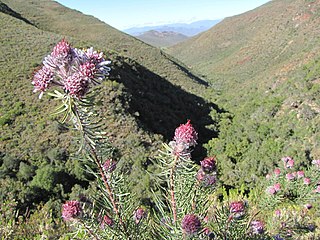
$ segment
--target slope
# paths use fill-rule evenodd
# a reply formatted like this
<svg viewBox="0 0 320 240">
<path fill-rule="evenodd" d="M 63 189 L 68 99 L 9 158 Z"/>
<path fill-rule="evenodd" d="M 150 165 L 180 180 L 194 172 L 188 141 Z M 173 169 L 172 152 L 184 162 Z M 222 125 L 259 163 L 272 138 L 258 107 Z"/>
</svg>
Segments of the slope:
<svg viewBox="0 0 320 240">
<path fill-rule="evenodd" d="M 14 198 L 19 200 L 19 208 L 34 207 L 37 203 L 50 200 L 58 201 L 78 192 L 79 186 L 88 187 L 88 177 L 83 170 L 81 161 L 70 159 L 75 147 L 70 139 L 71 133 L 60 125 L 50 113 L 56 103 L 48 98 L 38 100 L 36 94 L 32 94 L 33 88 L 31 84 L 32 73 L 39 65 L 44 57 L 58 41 L 65 37 L 76 48 L 91 46 L 106 53 L 113 63 L 110 79 L 101 86 L 101 115 L 106 120 L 109 139 L 117 149 L 114 157 L 120 161 L 119 167 L 130 173 L 131 182 L 138 198 L 148 197 L 148 176 L 143 174 L 149 163 L 149 158 L 153 155 L 163 139 L 171 139 L 175 127 L 189 119 L 197 119 L 196 125 L 203 143 L 216 133 L 205 126 L 214 123 L 209 116 L 210 110 L 218 107 L 205 101 L 199 96 L 185 89 L 205 89 L 205 84 L 195 77 L 168 58 L 160 51 L 116 30 L 93 18 L 63 7 L 52 1 L 10 1 L 1 1 L 0 22 L 1 32 L 0 36 L 1 60 L 0 79 L 2 84 L 0 90 L 1 101 L 0 106 L 0 180 L 1 200 L 7 197 L 9 191 Z M 198 156 L 204 153 L 199 146 Z M 186 84 L 184 89 L 176 84 Z M 79 29 L 89 29 L 85 33 Z"/>
<path fill-rule="evenodd" d="M 135 37 L 140 40 L 153 46 L 160 47 L 166 47 L 174 45 L 187 39 L 188 37 L 182 34 L 176 32 L 170 31 L 165 31 L 161 32 L 153 30 L 148 31 L 142 34 Z"/>
<path fill-rule="evenodd" d="M 223 163 L 221 167 L 224 181 L 230 184 L 254 183 L 259 175 L 265 174 L 276 161 L 283 156 L 288 155 L 294 156 L 299 164 L 307 165 L 311 158 L 319 158 L 320 154 L 318 150 L 320 134 L 316 127 L 319 123 L 320 104 L 317 96 L 319 92 L 320 26 L 320 1 L 292 0 L 274 0 L 256 9 L 243 14 L 226 19 L 206 32 L 168 49 L 168 52 L 197 72 L 207 78 L 212 90 L 216 103 L 231 113 L 222 119 L 220 126 L 220 134 L 218 139 L 213 139 L 207 147 L 213 152 L 217 152 L 218 157 Z"/>
</svg>

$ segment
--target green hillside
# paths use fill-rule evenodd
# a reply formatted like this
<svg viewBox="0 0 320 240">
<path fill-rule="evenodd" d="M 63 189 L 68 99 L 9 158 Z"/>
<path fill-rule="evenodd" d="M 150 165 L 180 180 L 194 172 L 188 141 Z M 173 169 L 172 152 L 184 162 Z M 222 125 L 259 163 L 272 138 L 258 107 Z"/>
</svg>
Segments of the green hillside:
<svg viewBox="0 0 320 240">
<path fill-rule="evenodd" d="M 307 165 L 310 160 L 320 158 L 319 145 L 320 135 L 319 131 L 320 115 L 319 87 L 320 69 L 320 44 L 320 12 L 319 1 L 301 0 L 274 0 L 258 8 L 243 14 L 225 19 L 221 22 L 206 32 L 168 49 L 168 52 L 184 63 L 191 69 L 207 79 L 212 90 L 212 94 L 206 96 L 228 111 L 221 120 L 219 137 L 211 141 L 207 146 L 212 154 L 217 154 L 217 158 L 221 161 L 221 173 L 225 183 L 232 185 L 241 183 L 252 184 L 261 173 L 266 173 L 275 162 L 283 156 L 296 156 L 298 162 L 303 165 Z"/>
<path fill-rule="evenodd" d="M 200 143 L 204 143 L 217 134 L 215 129 L 206 127 L 215 123 L 209 115 L 212 108 L 220 111 L 217 106 L 204 100 L 200 94 L 207 90 L 206 82 L 193 75 L 158 49 L 150 46 L 113 28 L 90 16 L 68 9 L 53 1 L 27 1 L 12 0 L 0 2 L 1 50 L 1 59 L 0 77 L 2 84 L 0 88 L 0 181 L 1 201 L 16 199 L 18 203 L 18 209 L 34 208 L 41 202 L 58 203 L 56 211 L 60 211 L 60 202 L 83 191 L 88 187 L 90 178 L 82 169 L 82 163 L 76 159 L 72 159 L 72 155 L 76 149 L 70 131 L 59 124 L 51 113 L 56 103 L 47 96 L 39 100 L 37 94 L 32 93 L 33 88 L 31 84 L 32 74 L 41 63 L 44 56 L 49 53 L 57 42 L 65 38 L 75 47 L 81 48 L 92 46 L 96 49 L 103 51 L 112 62 L 110 79 L 100 86 L 102 90 L 100 96 L 101 117 L 105 119 L 107 134 L 111 143 L 115 147 L 114 158 L 120 161 L 119 166 L 124 172 L 128 172 L 133 191 L 140 200 L 149 197 L 149 176 L 144 173 L 149 166 L 150 158 L 155 155 L 161 142 L 171 140 L 175 128 L 189 119 L 194 122 L 200 137 Z M 205 155 L 205 151 L 200 145 L 195 154 L 197 161 Z"/>
<path fill-rule="evenodd" d="M 135 37 L 153 46 L 160 47 L 168 47 L 176 44 L 180 42 L 185 41 L 188 37 L 182 34 L 171 31 L 165 31 L 161 32 L 153 30 L 151 30 Z"/>
</svg>

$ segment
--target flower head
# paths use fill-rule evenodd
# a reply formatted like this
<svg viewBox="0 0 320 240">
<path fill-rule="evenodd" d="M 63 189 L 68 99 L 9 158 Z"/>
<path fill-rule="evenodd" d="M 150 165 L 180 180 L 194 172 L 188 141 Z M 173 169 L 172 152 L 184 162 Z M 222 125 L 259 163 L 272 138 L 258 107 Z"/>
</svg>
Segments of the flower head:
<svg viewBox="0 0 320 240">
<path fill-rule="evenodd" d="M 316 160 L 313 160 L 312 163 L 313 164 L 318 168 L 320 168 L 320 159 Z"/>
<path fill-rule="evenodd" d="M 71 50 L 71 47 L 69 43 L 64 39 L 63 39 L 58 43 L 57 43 L 55 47 L 54 46 L 53 50 L 51 54 L 51 56 L 56 57 L 63 56 L 61 57 L 66 57 L 70 54 Z"/>
<path fill-rule="evenodd" d="M 302 171 L 297 171 L 297 177 L 299 178 L 303 178 L 304 176 L 304 171 L 300 170 Z"/>
<path fill-rule="evenodd" d="M 198 169 L 200 170 L 198 171 L 196 177 L 199 182 L 202 186 L 207 187 L 215 187 L 217 182 L 217 176 L 215 172 L 211 173 L 205 173 L 202 169 Z"/>
<path fill-rule="evenodd" d="M 251 232 L 254 234 L 262 234 L 264 231 L 264 226 L 263 222 L 262 222 L 258 220 L 254 221 L 252 221 L 251 224 Z"/>
<path fill-rule="evenodd" d="M 136 224 L 139 224 L 142 219 L 146 218 L 147 214 L 147 213 L 143 208 L 139 208 L 135 210 L 133 215 L 133 219 L 134 219 Z"/>
<path fill-rule="evenodd" d="M 309 185 L 311 182 L 310 178 L 304 178 L 303 181 L 305 185 Z"/>
<path fill-rule="evenodd" d="M 230 213 L 234 216 L 233 217 L 237 219 L 238 218 L 242 217 L 245 213 L 245 203 L 242 201 L 233 201 L 235 202 L 231 202 L 229 206 Z"/>
<path fill-rule="evenodd" d="M 35 73 L 33 79 L 32 83 L 34 86 L 34 92 L 41 91 L 42 94 L 49 86 L 53 79 L 53 73 L 50 69 L 45 66 L 43 66 L 39 71 Z M 42 95 L 41 93 L 40 97 L 40 99 Z"/>
<path fill-rule="evenodd" d="M 89 81 L 84 78 L 77 72 L 75 72 L 75 73 L 67 77 L 64 81 L 64 88 L 67 93 L 72 96 L 79 98 L 83 97 L 88 90 L 89 86 Z"/>
<path fill-rule="evenodd" d="M 62 216 L 65 221 L 68 221 L 78 217 L 81 213 L 82 211 L 81 207 L 80 202 L 79 202 L 75 200 L 70 200 L 72 201 L 67 201 L 66 203 L 62 205 Z"/>
<path fill-rule="evenodd" d="M 89 90 L 91 86 L 97 84 L 107 76 L 108 76 L 111 69 L 107 66 L 110 62 L 105 60 L 102 52 L 99 53 L 90 48 L 86 50 L 80 50 L 72 47 L 68 42 L 63 39 L 54 47 L 50 55 L 46 56 L 43 61 L 43 68 L 38 71 L 34 76 L 32 83 L 35 87 L 35 91 L 41 91 L 41 96 L 46 89 L 51 85 L 56 85 L 62 88 L 66 94 L 79 99 L 84 97 L 84 96 Z"/>
<path fill-rule="evenodd" d="M 191 235 L 195 234 L 199 231 L 201 227 L 201 223 L 198 217 L 194 214 L 186 214 L 182 220 L 181 225 L 181 226 L 183 230 L 186 234 Z"/>
<path fill-rule="evenodd" d="M 205 158 L 201 161 L 200 162 L 202 170 L 206 173 L 212 173 L 216 168 L 216 161 L 214 157 L 207 157 Z"/>
<path fill-rule="evenodd" d="M 188 120 L 186 124 L 182 124 L 175 130 L 174 141 L 178 144 L 182 144 L 186 146 L 186 148 L 188 148 L 196 145 L 197 143 L 198 135 L 197 133 L 190 122 L 190 120 Z"/>
<path fill-rule="evenodd" d="M 105 226 L 106 225 L 110 227 L 112 227 L 114 223 L 112 217 L 111 219 L 108 215 L 104 215 L 104 216 L 101 223 L 101 228 L 104 228 Z"/>
<path fill-rule="evenodd" d="M 281 215 L 281 210 L 280 209 L 276 209 L 275 212 L 274 212 L 277 217 L 280 217 Z"/>
<path fill-rule="evenodd" d="M 275 190 L 274 186 L 269 186 L 266 190 L 266 192 L 272 195 L 274 195 L 276 192 L 276 188 Z"/>
<path fill-rule="evenodd" d="M 274 174 L 277 176 L 279 176 L 281 172 L 282 171 L 278 168 L 277 167 L 274 171 Z"/>
<path fill-rule="evenodd" d="M 103 165 L 103 169 L 107 172 L 113 172 L 116 168 L 117 164 L 116 161 L 115 161 L 111 159 L 107 159 Z"/>
<path fill-rule="evenodd" d="M 294 165 L 294 160 L 290 157 L 284 157 L 283 159 L 282 157 L 283 164 L 284 162 L 284 167 L 287 168 L 292 168 Z"/>
<path fill-rule="evenodd" d="M 274 188 L 276 192 L 280 191 L 281 189 L 281 184 L 279 183 L 275 183 L 277 184 L 274 184 L 273 188 Z"/>
<path fill-rule="evenodd" d="M 289 181 L 291 181 L 295 179 L 295 178 L 294 174 L 291 173 L 287 173 L 286 175 L 286 179 Z"/>
<path fill-rule="evenodd" d="M 314 193 L 320 193 L 320 185 L 317 185 L 316 189 L 313 190 Z"/>
</svg>

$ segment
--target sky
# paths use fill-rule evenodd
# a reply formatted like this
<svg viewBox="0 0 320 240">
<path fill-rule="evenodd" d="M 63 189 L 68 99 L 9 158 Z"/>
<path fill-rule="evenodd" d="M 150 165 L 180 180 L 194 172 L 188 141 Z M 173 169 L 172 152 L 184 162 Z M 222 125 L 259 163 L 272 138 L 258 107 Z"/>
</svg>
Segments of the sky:
<svg viewBox="0 0 320 240">
<path fill-rule="evenodd" d="M 120 30 L 122 30 L 133 27 L 151 26 L 174 23 L 189 23 L 200 20 L 215 20 L 239 14 L 253 9 L 268 2 L 270 0 L 111 0 L 55 0 L 58 2 L 67 7 L 78 10 L 85 14 L 92 15 L 112 26 Z"/>
</svg>

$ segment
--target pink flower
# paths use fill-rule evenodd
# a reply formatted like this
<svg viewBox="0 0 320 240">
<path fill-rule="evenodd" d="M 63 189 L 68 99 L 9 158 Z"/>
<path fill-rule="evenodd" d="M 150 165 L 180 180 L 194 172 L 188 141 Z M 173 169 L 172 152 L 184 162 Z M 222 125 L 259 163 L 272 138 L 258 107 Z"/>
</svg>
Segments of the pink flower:
<svg viewBox="0 0 320 240">
<path fill-rule="evenodd" d="M 276 211 L 274 212 L 277 217 L 280 217 L 281 215 L 281 210 L 277 209 L 278 210 L 274 210 Z"/>
<path fill-rule="evenodd" d="M 294 180 L 295 176 L 293 175 L 295 174 L 290 173 L 286 174 L 286 177 L 288 181 Z"/>
<path fill-rule="evenodd" d="M 214 157 L 207 157 L 205 158 L 201 161 L 200 162 L 202 170 L 206 173 L 210 173 L 216 169 L 216 161 Z"/>
<path fill-rule="evenodd" d="M 264 226 L 263 222 L 262 222 L 258 220 L 254 221 L 252 221 L 251 224 L 251 230 L 252 234 L 262 234 L 264 231 Z"/>
<path fill-rule="evenodd" d="M 303 180 L 305 185 L 309 185 L 311 182 L 310 178 L 304 178 L 304 180 Z"/>
<path fill-rule="evenodd" d="M 182 144 L 186 146 L 188 148 L 196 145 L 197 143 L 198 135 L 197 133 L 190 122 L 190 120 L 188 120 L 186 124 L 181 124 L 175 131 L 174 141 L 178 144 Z"/>
<path fill-rule="evenodd" d="M 92 47 L 90 48 L 88 48 L 85 53 L 86 55 L 90 60 L 92 62 L 96 64 L 97 63 L 99 63 L 105 60 L 103 58 L 103 54 L 102 52 L 98 53 L 97 51 L 94 51 Z"/>
<path fill-rule="evenodd" d="M 199 231 L 201 227 L 201 223 L 199 219 L 196 215 L 192 214 L 187 214 L 187 216 L 186 214 L 182 220 L 181 225 L 181 226 L 183 230 L 187 235 L 191 235 L 195 234 Z"/>
<path fill-rule="evenodd" d="M 200 182 L 204 181 L 206 173 L 205 175 L 205 173 L 202 169 L 198 169 L 200 170 L 198 171 L 196 177 L 199 182 Z"/>
<path fill-rule="evenodd" d="M 309 210 L 313 207 L 311 204 L 307 203 L 306 205 L 305 203 L 305 208 Z"/>
<path fill-rule="evenodd" d="M 68 42 L 63 39 L 54 47 L 50 55 L 46 56 L 43 61 L 44 67 L 35 74 L 32 84 L 36 87 L 34 91 L 41 91 L 40 98 L 49 85 L 55 85 L 62 88 L 66 94 L 79 99 L 83 97 L 88 91 L 91 85 L 97 84 L 107 76 L 108 76 L 111 69 L 106 66 L 111 62 L 105 60 L 103 57 L 103 53 L 98 53 L 91 48 L 86 50 L 80 50 L 72 47 Z"/>
<path fill-rule="evenodd" d="M 107 159 L 103 165 L 103 169 L 107 172 L 113 172 L 116 168 L 117 163 L 113 160 L 111 159 Z"/>
<path fill-rule="evenodd" d="M 283 163 L 284 161 L 284 167 L 287 168 L 292 168 L 294 165 L 294 160 L 290 157 L 285 157 L 283 158 L 282 159 Z"/>
<path fill-rule="evenodd" d="M 292 168 L 294 165 L 294 161 L 295 160 L 292 159 L 288 160 L 288 161 L 286 165 L 287 168 Z"/>
<path fill-rule="evenodd" d="M 133 219 L 134 219 L 136 224 L 139 224 L 142 219 L 146 218 L 147 214 L 147 213 L 143 208 L 139 208 L 135 210 L 133 215 Z"/>
<path fill-rule="evenodd" d="M 211 173 L 206 173 L 201 169 L 200 168 L 196 176 L 197 180 L 203 185 L 201 186 L 208 187 L 215 187 L 217 180 L 217 176 L 215 172 Z"/>
<path fill-rule="evenodd" d="M 77 217 L 81 214 L 82 210 L 80 204 L 81 203 L 75 200 L 71 200 L 73 201 L 68 201 L 64 204 L 62 206 L 62 216 L 65 221 L 68 221 L 73 219 Z"/>
<path fill-rule="evenodd" d="M 318 168 L 320 168 L 320 159 L 316 160 L 313 160 L 312 163 L 313 164 Z"/>
<path fill-rule="evenodd" d="M 313 192 L 318 193 L 320 193 L 320 185 L 318 185 L 314 191 L 313 189 Z"/>
<path fill-rule="evenodd" d="M 89 78 L 93 78 L 96 72 L 96 68 L 95 64 L 88 62 L 86 62 L 79 66 L 80 70 L 79 68 L 81 75 L 81 76 Z"/>
<path fill-rule="evenodd" d="M 57 43 L 55 47 L 54 47 L 52 52 L 51 55 L 51 56 L 56 57 L 63 56 L 61 57 L 66 57 L 70 54 L 71 48 L 70 44 L 66 41 L 64 40 L 66 39 L 62 39 L 59 43 Z"/>
<path fill-rule="evenodd" d="M 273 188 L 274 188 L 276 192 L 280 191 L 281 189 L 281 185 L 279 183 L 275 183 L 277 184 L 274 184 Z"/>
<path fill-rule="evenodd" d="M 75 72 L 75 73 L 67 77 L 64 81 L 64 88 L 69 95 L 79 98 L 83 97 L 88 90 L 89 84 L 90 83 L 77 72 Z"/>
<path fill-rule="evenodd" d="M 245 205 L 243 201 L 234 201 L 236 202 L 231 202 L 231 203 L 229 207 L 230 213 L 232 213 L 234 218 L 238 218 L 242 217 L 245 213 Z"/>
<path fill-rule="evenodd" d="M 273 187 L 275 186 L 269 186 L 266 190 L 266 192 L 272 195 L 274 195 L 276 192 L 275 188 Z"/>
<path fill-rule="evenodd" d="M 297 177 L 300 178 L 304 177 L 304 171 L 297 171 Z"/>
<path fill-rule="evenodd" d="M 268 173 L 266 176 L 266 180 L 267 178 L 269 180 L 271 177 L 270 173 L 269 175 Z"/>
<path fill-rule="evenodd" d="M 41 91 L 41 93 L 43 93 L 49 86 L 53 79 L 53 72 L 48 68 L 44 66 L 37 72 L 36 72 L 33 78 L 32 84 L 34 85 L 34 90 L 33 92 Z M 42 95 L 42 94 L 39 97 L 40 99 Z"/>
<path fill-rule="evenodd" d="M 281 172 L 279 168 L 278 168 L 274 170 L 274 174 L 277 176 L 279 176 Z"/>
<path fill-rule="evenodd" d="M 113 219 L 106 215 L 104 215 L 104 216 L 101 223 L 101 228 L 104 228 L 105 226 L 106 225 L 110 227 L 112 227 L 114 223 L 113 220 Z"/>
</svg>

